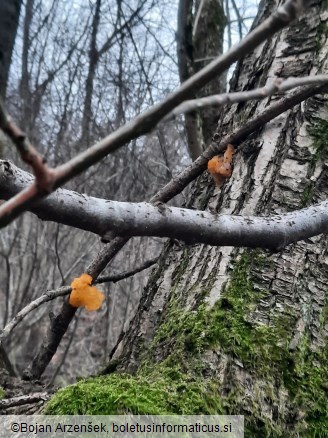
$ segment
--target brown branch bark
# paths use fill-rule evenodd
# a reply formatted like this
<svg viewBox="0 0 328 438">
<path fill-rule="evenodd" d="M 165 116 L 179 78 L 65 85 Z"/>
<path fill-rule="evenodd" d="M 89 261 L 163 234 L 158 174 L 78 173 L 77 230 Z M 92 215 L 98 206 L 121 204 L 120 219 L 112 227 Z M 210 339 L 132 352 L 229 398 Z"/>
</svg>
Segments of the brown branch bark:
<svg viewBox="0 0 328 438">
<path fill-rule="evenodd" d="M 1 343 L 5 341 L 11 333 L 16 326 L 31 312 L 45 303 L 53 300 L 61 296 L 65 296 L 71 293 L 71 286 L 64 286 L 57 289 L 45 292 L 45 293 L 30 303 L 22 309 L 17 314 L 4 328 L 0 333 L 0 349 L 1 347 Z M 103 276 L 94 281 L 94 284 L 99 284 L 106 283 L 110 282 L 115 283 L 132 276 L 152 266 L 157 263 L 158 257 L 156 257 L 145 262 L 141 265 L 132 270 L 123 272 L 122 273 Z"/>
<path fill-rule="evenodd" d="M 44 159 L 31 144 L 25 134 L 21 130 L 6 113 L 2 103 L 0 101 L 0 128 L 8 135 L 15 145 L 23 161 L 30 165 L 32 167 L 36 180 L 30 185 L 35 187 L 40 193 L 49 193 L 53 191 L 54 179 L 53 171 L 46 164 Z"/>
<path fill-rule="evenodd" d="M 269 106 L 267 110 L 256 116 L 244 125 L 226 136 L 220 141 L 214 136 L 211 144 L 197 160 L 190 165 L 178 175 L 174 178 L 152 198 L 152 202 L 161 202 L 165 203 L 180 193 L 191 182 L 199 176 L 206 168 L 208 160 L 218 153 L 222 153 L 226 148 L 228 144 L 232 144 L 236 147 L 242 143 L 248 136 L 279 115 L 312 96 L 327 90 L 327 85 L 312 87 L 307 87 Z"/>
<path fill-rule="evenodd" d="M 34 358 L 29 366 L 24 371 L 22 377 L 27 380 L 39 379 L 50 362 L 70 324 L 78 308 L 72 307 L 66 299 L 63 303 L 60 313 L 55 316 L 50 315 L 50 325 L 46 339 L 41 346 L 39 352 Z M 100 251 L 98 255 L 91 263 L 85 271 L 93 278 L 94 282 L 107 265 L 109 260 L 113 258 L 125 244 L 128 240 L 128 238 L 117 238 L 112 241 L 111 245 L 107 245 Z"/>
</svg>

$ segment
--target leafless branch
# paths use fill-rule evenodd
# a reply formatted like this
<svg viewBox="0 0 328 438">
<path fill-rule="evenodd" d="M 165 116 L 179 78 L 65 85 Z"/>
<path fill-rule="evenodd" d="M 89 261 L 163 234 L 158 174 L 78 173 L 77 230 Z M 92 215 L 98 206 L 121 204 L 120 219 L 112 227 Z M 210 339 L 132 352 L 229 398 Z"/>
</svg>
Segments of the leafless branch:
<svg viewBox="0 0 328 438">
<path fill-rule="evenodd" d="M 215 77 L 221 74 L 231 65 L 268 38 L 287 25 L 300 14 L 302 6 L 307 3 L 306 0 L 288 0 L 280 8 L 240 42 L 234 46 L 226 53 L 220 56 L 182 84 L 178 90 L 170 95 L 162 102 L 152 107 L 93 146 L 52 171 L 44 173 L 45 179 L 43 191 L 37 179 L 37 184 L 34 183 L 21 194 L 17 195 L 13 198 L 0 206 L 0 226 L 6 225 L 28 207 L 32 202 L 45 196 L 44 189 L 51 191 L 68 181 L 100 160 L 110 153 L 118 149 L 131 140 L 149 132 L 156 126 L 158 122 L 182 102 Z"/>
<path fill-rule="evenodd" d="M 126 271 L 119 274 L 115 274 L 104 276 L 99 277 L 94 283 L 97 284 L 108 282 L 116 283 L 117 282 L 130 277 L 146 269 L 147 269 L 157 263 L 159 257 L 156 257 L 151 259 L 144 262 L 143 264 L 132 270 Z"/>
<path fill-rule="evenodd" d="M 40 306 L 44 303 L 52 300 L 60 296 L 64 296 L 70 293 L 71 289 L 69 286 L 64 286 L 56 290 L 46 292 L 23 308 L 3 329 L 0 334 L 0 343 L 2 343 L 9 335 L 16 326 L 32 311 Z"/>
<path fill-rule="evenodd" d="M 242 29 L 243 19 L 239 11 L 239 9 L 235 1 L 236 0 L 232 0 L 232 2 L 233 8 L 237 17 L 238 26 L 239 34 L 239 39 L 241 40 L 243 36 Z"/>
<path fill-rule="evenodd" d="M 45 293 L 30 303 L 21 310 L 4 328 L 0 333 L 0 345 L 9 336 L 12 331 L 27 315 L 40 306 L 45 303 L 53 300 L 61 296 L 65 296 L 71 293 L 71 286 L 64 286 L 54 290 L 45 292 Z M 157 263 L 158 257 L 145 261 L 143 264 L 132 270 L 123 272 L 118 274 L 109 275 L 100 277 L 93 284 L 99 284 L 111 282 L 114 283 L 130 277 L 152 266 Z"/>
<path fill-rule="evenodd" d="M 216 106 L 231 105 L 235 103 L 245 102 L 249 100 L 260 100 L 278 93 L 283 93 L 297 87 L 312 85 L 322 85 L 328 83 L 328 75 L 316 75 L 318 76 L 300 77 L 292 77 L 285 80 L 278 78 L 276 78 L 265 86 L 254 90 L 244 91 L 214 95 L 196 99 L 186 101 L 174 109 L 165 119 L 168 120 L 179 114 L 186 113 L 202 108 L 210 106 Z"/>
<path fill-rule="evenodd" d="M 299 104 L 303 101 L 316 94 L 326 91 L 328 85 L 320 85 L 322 86 L 307 87 L 295 92 L 287 97 L 273 103 L 263 112 L 247 122 L 242 126 L 237 128 L 231 133 L 220 140 L 214 137 L 212 143 L 203 153 L 200 157 L 187 167 L 178 175 L 176 176 L 151 199 L 151 202 L 155 203 L 159 202 L 166 203 L 181 192 L 191 182 L 195 179 L 206 169 L 208 161 L 215 155 L 224 151 L 228 144 L 232 144 L 236 147 L 244 141 L 249 135 L 262 127 L 267 123 L 284 112 Z"/>
<path fill-rule="evenodd" d="M 228 32 L 227 31 L 228 41 L 228 49 L 229 47 L 229 50 L 232 45 L 231 25 L 230 13 L 229 8 L 229 0 L 225 0 L 225 10 L 227 22 Z"/>
<path fill-rule="evenodd" d="M 32 185 L 35 185 L 36 191 L 46 194 L 52 191 L 54 182 L 52 169 L 47 166 L 44 159 L 31 144 L 26 136 L 7 114 L 1 101 L 0 102 L 0 128 L 8 135 L 15 145 L 23 161 L 24 161 L 32 167 L 36 180 Z"/>
<path fill-rule="evenodd" d="M 79 194 L 68 190 L 58 189 L 55 193 L 40 202 L 35 208 L 42 220 L 51 220 L 76 227 L 96 233 L 106 238 L 106 233 L 128 237 L 135 236 L 145 236 L 168 237 L 195 243 L 206 243 L 211 245 L 248 246 L 255 246 L 274 249 L 280 248 L 292 242 L 324 232 L 328 223 L 325 216 L 328 212 L 328 203 L 323 203 L 317 206 L 287 214 L 279 216 L 283 222 L 274 217 L 265 219 L 259 218 L 246 218 L 218 216 L 205 211 L 192 210 L 176 207 L 169 207 L 164 204 L 154 205 L 147 203 L 134 203 L 111 201 Z M 312 215 L 311 227 L 305 222 L 308 214 Z M 25 172 L 21 171 L 17 180 L 22 181 Z M 262 224 L 263 219 L 267 227 Z M 14 173 L 10 170 L 9 175 Z"/>
<path fill-rule="evenodd" d="M 218 216 L 205 211 L 192 210 L 176 207 L 169 207 L 164 204 L 154 205 L 147 203 L 134 203 L 111 201 L 92 197 L 61 189 L 54 194 L 39 203 L 39 211 L 42 218 L 81 228 L 102 235 L 106 240 L 106 235 L 118 235 L 127 237 L 136 236 L 147 236 L 166 237 L 183 240 L 189 243 L 204 243 L 212 245 L 220 245 L 258 247 L 272 249 L 279 249 L 290 243 L 325 232 L 328 228 L 328 202 L 324 202 L 318 206 L 309 208 L 284 215 L 265 218 L 244 218 L 236 216 Z M 312 221 L 307 221 L 310 216 Z"/>
<path fill-rule="evenodd" d="M 192 35 L 194 38 L 197 32 L 197 29 L 199 21 L 202 11 L 205 2 L 203 1 L 205 0 L 201 0 L 198 6 L 197 12 L 195 17 L 193 31 L 192 30 Z"/>
<path fill-rule="evenodd" d="M 41 401 L 46 401 L 50 398 L 50 394 L 46 392 L 40 392 L 38 393 L 33 393 L 28 395 L 24 395 L 0 400 L 0 409 L 5 409 L 10 407 L 19 406 L 26 404 L 30 404 L 35 403 Z"/>
<path fill-rule="evenodd" d="M 62 307 L 62 311 L 55 317 L 51 317 L 51 334 L 41 349 L 40 353 L 36 356 L 30 366 L 24 372 L 24 378 L 28 380 L 40 377 L 50 361 L 70 323 L 76 312 L 77 308 L 74 308 L 65 301 Z M 52 300 L 60 296 L 68 295 L 71 291 L 70 286 L 65 286 L 56 290 L 48 291 L 37 299 L 30 303 L 17 314 L 7 325 L 2 331 L 0 335 L 0 344 L 4 341 L 18 324 L 32 311 L 40 306 L 44 303 Z M 97 283 L 112 282 L 116 282 L 129 277 L 155 264 L 158 258 L 147 261 L 140 266 L 130 271 L 98 278 Z M 104 253 L 110 256 L 109 248 L 105 247 L 100 254 L 102 258 L 94 260 L 86 271 L 96 279 L 98 269 L 104 270 L 102 263 L 104 259 Z M 118 252 L 118 246 L 112 246 L 112 251 Z M 121 240 L 125 243 L 125 240 Z"/>
</svg>

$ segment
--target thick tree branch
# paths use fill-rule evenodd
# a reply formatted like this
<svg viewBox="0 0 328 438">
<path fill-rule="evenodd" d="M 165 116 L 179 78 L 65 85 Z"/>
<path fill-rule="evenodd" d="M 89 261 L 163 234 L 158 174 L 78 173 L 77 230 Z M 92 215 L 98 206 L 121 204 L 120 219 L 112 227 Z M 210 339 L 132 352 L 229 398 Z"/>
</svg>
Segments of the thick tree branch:
<svg viewBox="0 0 328 438">
<path fill-rule="evenodd" d="M 79 194 L 70 190 L 58 189 L 55 193 L 38 203 L 33 209 L 42 219 L 49 220 L 80 228 L 106 237 L 106 233 L 127 237 L 136 236 L 146 236 L 167 237 L 186 241 L 188 243 L 203 243 L 218 246 L 257 247 L 278 250 L 291 243 L 323 233 L 328 231 L 328 200 L 316 206 L 277 216 L 267 217 L 247 217 L 218 215 L 205 211 L 200 211 L 163 205 L 153 205 L 149 203 L 135 203 L 111 201 Z M 33 176 L 16 168 L 7 174 L 11 175 L 16 174 L 15 181 L 21 183 Z M 9 184 L 2 184 L 3 178 L 0 178 L 0 196 L 6 194 L 1 190 L 1 186 L 9 187 Z M 9 162 L 5 162 L 8 169 Z"/>
</svg>

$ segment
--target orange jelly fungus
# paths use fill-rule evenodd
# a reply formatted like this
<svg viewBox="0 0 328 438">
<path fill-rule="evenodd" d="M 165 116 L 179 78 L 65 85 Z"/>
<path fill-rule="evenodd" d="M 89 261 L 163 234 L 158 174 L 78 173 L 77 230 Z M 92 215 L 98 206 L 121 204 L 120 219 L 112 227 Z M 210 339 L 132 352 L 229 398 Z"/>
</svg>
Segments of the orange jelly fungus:
<svg viewBox="0 0 328 438">
<path fill-rule="evenodd" d="M 84 306 L 87 310 L 92 311 L 99 309 L 105 297 L 103 293 L 99 291 L 95 286 L 91 286 L 92 281 L 92 277 L 89 275 L 84 273 L 79 277 L 74 279 L 71 285 L 72 291 L 69 298 L 69 303 L 74 307 L 79 307 Z"/>
</svg>

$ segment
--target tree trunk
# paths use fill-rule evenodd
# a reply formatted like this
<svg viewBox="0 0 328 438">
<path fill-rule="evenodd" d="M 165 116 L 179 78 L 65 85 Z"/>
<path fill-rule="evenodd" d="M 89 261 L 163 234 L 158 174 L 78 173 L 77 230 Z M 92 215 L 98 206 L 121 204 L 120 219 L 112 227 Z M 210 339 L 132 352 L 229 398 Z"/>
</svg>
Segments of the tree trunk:
<svg viewBox="0 0 328 438">
<path fill-rule="evenodd" d="M 99 58 L 99 54 L 97 48 L 97 39 L 99 27 L 100 17 L 101 4 L 101 0 L 97 0 L 96 4 L 93 18 L 92 23 L 92 29 L 89 48 L 88 57 L 89 62 L 88 67 L 88 72 L 86 82 L 86 92 L 84 102 L 82 122 L 82 130 L 81 139 L 89 148 L 90 142 L 90 122 L 92 118 L 92 99 L 94 87 L 94 82 L 96 70 L 98 64 Z"/>
<path fill-rule="evenodd" d="M 22 67 L 20 85 L 20 94 L 22 105 L 22 114 L 20 124 L 21 128 L 31 137 L 35 123 L 35 116 L 34 109 L 32 104 L 33 100 L 31 85 L 31 80 L 29 68 L 29 54 L 31 47 L 31 25 L 33 17 L 34 0 L 27 0 L 25 8 L 23 40 L 22 55 Z"/>
<path fill-rule="evenodd" d="M 18 24 L 22 0 L 2 0 L 0 3 L 0 96 L 5 100 L 6 91 L 11 60 Z"/>
<path fill-rule="evenodd" d="M 193 0 L 180 0 L 179 3 L 177 36 L 177 53 L 180 81 L 182 83 L 199 71 L 216 57 L 223 53 L 223 39 L 225 24 L 225 19 L 223 7 L 221 0 L 209 0 L 205 1 Z M 219 116 L 217 109 L 211 108 L 204 111 L 194 111 L 185 115 L 185 125 L 189 154 L 192 160 L 195 160 L 202 152 L 207 143 L 211 140 L 211 136 L 215 130 Z M 209 83 L 193 98 L 222 93 L 225 91 L 226 83 L 226 76 L 222 75 Z"/>
<path fill-rule="evenodd" d="M 245 415 L 246 436 L 318 436 L 328 428 L 327 404 L 328 332 L 326 289 L 328 277 L 327 236 L 322 235 L 290 246 L 278 253 L 255 250 L 240 250 L 230 247 L 215 248 L 204 245 L 185 246 L 172 241 L 168 242 L 143 294 L 138 310 L 128 330 L 112 355 L 112 359 L 103 376 L 63 389 L 48 405 L 46 413 L 81 413 L 104 414 L 128 412 L 193 414 L 224 413 Z M 218 192 L 207 174 L 198 179 L 191 193 L 190 205 L 222 213 L 268 215 L 292 210 L 326 199 L 328 191 L 328 167 L 324 164 L 327 157 L 328 113 L 324 97 L 316 97 L 280 116 L 245 141 L 236 154 L 232 178 Z M 268 41 L 239 63 L 232 81 L 232 90 L 246 90 L 262 86 L 272 77 L 304 76 L 327 71 L 327 18 L 323 1 L 314 0 L 302 19 Z M 234 105 L 225 116 L 217 133 L 220 137 L 256 114 L 260 114 L 269 102 L 265 101 Z M 267 0 L 261 4 L 256 23 L 267 17 L 280 2 Z"/>
</svg>

